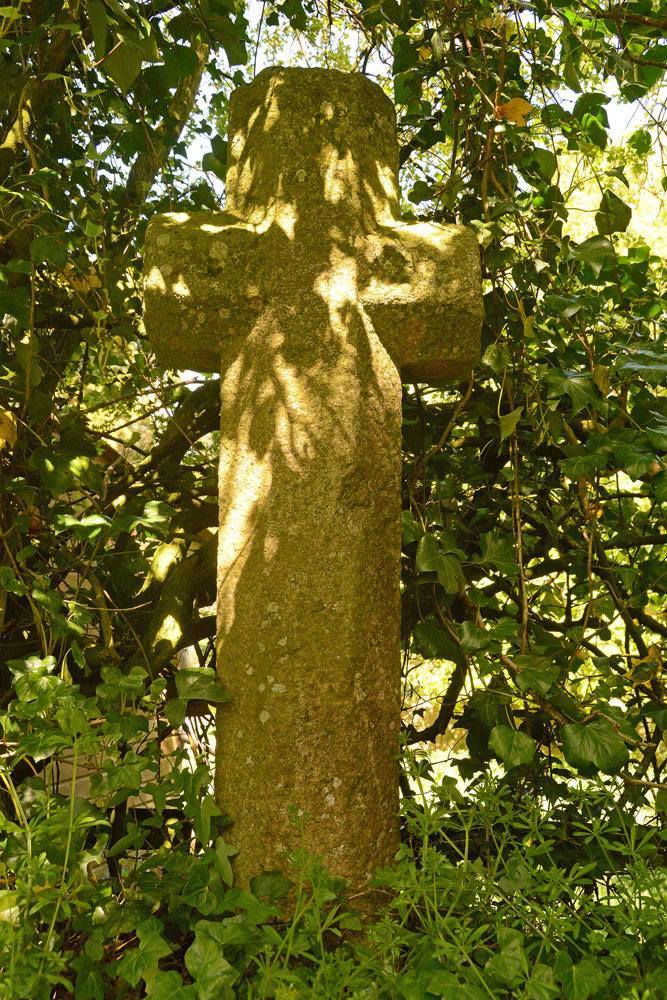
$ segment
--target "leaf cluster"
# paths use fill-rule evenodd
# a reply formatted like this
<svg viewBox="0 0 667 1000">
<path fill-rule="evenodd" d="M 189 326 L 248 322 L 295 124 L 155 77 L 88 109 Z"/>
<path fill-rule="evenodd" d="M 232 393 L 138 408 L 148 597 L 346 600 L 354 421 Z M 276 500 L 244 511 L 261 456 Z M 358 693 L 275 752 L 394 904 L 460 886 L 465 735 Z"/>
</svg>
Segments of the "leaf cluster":
<svg viewBox="0 0 667 1000">
<path fill-rule="evenodd" d="M 1 706 L 4 743 L 1 936 L 8 989 L 35 998 L 74 984 L 75 998 L 228 996 L 555 997 L 665 995 L 662 950 L 665 686 L 667 384 L 664 262 L 634 231 L 627 161 L 648 163 L 665 120 L 658 98 L 665 73 L 667 6 L 659 0 L 619 3 L 372 0 L 327 5 L 295 0 L 267 4 L 265 25 L 314 42 L 342 23 L 359 35 L 358 58 L 336 49 L 346 68 L 367 71 L 385 59 L 384 81 L 398 106 L 404 209 L 415 217 L 469 225 L 480 238 L 484 281 L 483 354 L 471 379 L 460 385 L 404 386 L 403 640 L 407 707 L 419 696 L 414 667 L 446 664 L 447 685 L 425 730 L 417 712 L 406 718 L 406 744 L 436 742 L 468 798 L 447 797 L 430 771 L 430 794 L 415 799 L 419 775 L 405 765 L 405 851 L 371 947 L 329 948 L 347 930 L 336 887 L 306 861 L 302 915 L 291 925 L 280 924 L 278 875 L 244 896 L 229 888 L 230 849 L 208 790 L 208 762 L 179 748 L 164 773 L 164 741 L 226 697 L 213 677 L 217 390 L 214 377 L 193 386 L 155 366 L 141 324 L 141 251 L 147 218 L 155 211 L 219 207 L 213 176 L 224 179 L 226 105 L 231 88 L 250 75 L 248 22 L 242 0 L 183 3 L 37 0 L 0 8 L 0 534 Z M 575 238 L 564 161 L 570 156 L 585 165 L 599 189 L 588 232 Z M 611 156 L 613 112 L 636 101 L 651 112 L 618 156 Z M 61 792 L 57 772 L 74 761 L 94 761 L 88 798 Z M 201 168 L 188 165 L 188 141 L 194 134 L 211 139 Z M 197 95 L 206 72 L 212 114 L 201 115 Z M 185 648 L 195 652 L 188 670 L 175 669 Z"/>
</svg>

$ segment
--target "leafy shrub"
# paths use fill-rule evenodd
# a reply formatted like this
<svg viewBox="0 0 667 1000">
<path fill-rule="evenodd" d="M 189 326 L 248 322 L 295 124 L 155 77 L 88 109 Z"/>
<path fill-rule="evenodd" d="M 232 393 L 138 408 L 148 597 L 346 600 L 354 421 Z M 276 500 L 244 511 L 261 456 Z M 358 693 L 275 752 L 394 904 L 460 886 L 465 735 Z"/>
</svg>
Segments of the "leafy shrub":
<svg viewBox="0 0 667 1000">
<path fill-rule="evenodd" d="M 2 713 L 3 738 L 11 763 L 2 774 L 0 929 L 1 995 L 8 1000 L 42 1000 L 74 994 L 76 1000 L 150 997 L 156 1000 L 248 1000 L 273 997 L 505 1000 L 586 1000 L 590 997 L 655 1000 L 667 991 L 665 835 L 658 822 L 647 823 L 622 788 L 596 781 L 583 783 L 565 765 L 553 770 L 548 793 L 534 794 L 535 775 L 520 765 L 501 780 L 479 775 L 463 793 L 452 777 L 436 781 L 429 759 L 406 752 L 405 764 L 414 792 L 403 799 L 403 842 L 395 867 L 377 874 L 373 891 L 381 903 L 378 920 L 364 929 L 344 886 L 301 849 L 292 857 L 291 879 L 276 871 L 257 876 L 249 891 L 231 887 L 233 847 L 226 842 L 223 821 L 209 793 L 209 768 L 203 760 L 177 749 L 170 770 L 161 765 L 160 745 L 168 728 L 163 711 L 172 710 L 159 685 L 135 674 L 131 688 L 111 673 L 89 698 L 53 672 L 53 661 L 13 662 L 14 696 Z M 74 769 L 88 758 L 99 764 L 88 799 L 60 793 L 54 771 L 69 755 Z M 161 729 L 150 739 L 147 712 L 158 713 Z M 215 683 L 202 672 L 200 683 L 217 695 Z"/>
</svg>

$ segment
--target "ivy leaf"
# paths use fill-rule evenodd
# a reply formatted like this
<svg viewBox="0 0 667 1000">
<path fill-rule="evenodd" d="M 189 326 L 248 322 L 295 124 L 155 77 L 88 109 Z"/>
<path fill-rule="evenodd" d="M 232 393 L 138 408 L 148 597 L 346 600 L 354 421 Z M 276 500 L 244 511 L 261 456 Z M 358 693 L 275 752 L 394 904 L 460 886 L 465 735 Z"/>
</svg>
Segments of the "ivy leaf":
<svg viewBox="0 0 667 1000">
<path fill-rule="evenodd" d="M 225 842 L 223 838 L 219 836 L 216 840 L 215 852 L 216 854 L 216 866 L 225 884 L 231 888 L 233 881 L 233 874 L 229 858 L 237 854 L 239 849 Z M 218 810 L 218 816 L 221 810 Z"/>
<path fill-rule="evenodd" d="M 112 847 L 107 850 L 107 857 L 112 857 L 122 854 L 128 850 L 140 850 L 148 835 L 148 830 L 141 828 L 134 823 L 129 823 L 125 835 L 113 843 Z M 120 795 L 112 802 L 116 804 L 127 799 L 127 795 Z"/>
<path fill-rule="evenodd" d="M 22 751 L 36 762 L 49 758 L 54 754 L 62 751 L 71 746 L 71 739 L 59 730 L 51 729 L 40 729 L 22 736 L 21 745 Z"/>
<path fill-rule="evenodd" d="M 0 315 L 6 314 L 16 320 L 22 327 L 26 328 L 30 326 L 31 320 L 31 310 L 30 293 L 29 288 L 20 285 L 16 287 L 0 288 Z"/>
<path fill-rule="evenodd" d="M 481 358 L 481 363 L 489 368 L 496 374 L 502 374 L 503 370 L 511 363 L 511 357 L 508 348 L 503 344 L 498 344 L 492 343 L 487 348 Z"/>
<path fill-rule="evenodd" d="M 567 953 L 559 952 L 554 967 L 554 975 L 561 984 L 566 1000 L 587 1000 L 591 996 L 608 985 L 606 977 L 595 960 L 587 957 L 575 965 Z"/>
<path fill-rule="evenodd" d="M 73 485 L 75 478 L 85 477 L 90 464 L 88 457 L 61 448 L 57 451 L 43 444 L 35 449 L 28 460 L 28 465 L 39 473 L 44 484 L 51 493 L 56 498 L 70 489 Z"/>
<path fill-rule="evenodd" d="M 653 144 L 651 134 L 647 129 L 638 129 L 627 138 L 627 143 L 638 156 L 644 156 L 651 151 Z"/>
<path fill-rule="evenodd" d="M 71 701 L 68 702 L 63 699 L 59 699 L 60 707 L 55 714 L 56 720 L 62 732 L 70 737 L 74 737 L 89 730 L 89 717 L 83 709 Z"/>
<path fill-rule="evenodd" d="M 575 481 L 581 478 L 586 478 L 592 481 L 596 473 L 606 467 L 608 456 L 602 452 L 596 452 L 592 453 L 585 453 L 559 460 L 559 465 L 564 475 L 570 480 Z"/>
<path fill-rule="evenodd" d="M 658 413 L 651 411 L 654 418 L 653 425 L 646 428 L 646 434 L 652 446 L 660 451 L 667 451 L 667 419 Z"/>
<path fill-rule="evenodd" d="M 419 541 L 417 548 L 415 559 L 415 568 L 418 573 L 425 572 L 436 572 L 437 562 L 441 555 L 439 545 L 435 536 L 431 533 L 426 533 Z"/>
<path fill-rule="evenodd" d="M 476 626 L 471 621 L 463 621 L 459 627 L 460 643 L 461 650 L 466 653 L 473 653 L 488 646 L 492 638 L 491 633 Z"/>
<path fill-rule="evenodd" d="M 506 692 L 495 690 L 488 690 L 484 691 L 476 691 L 469 700 L 461 716 L 460 725 L 471 730 L 477 728 L 477 722 L 486 732 L 486 741 L 488 744 L 488 735 L 495 726 L 502 724 L 500 719 L 507 720 L 507 704 L 509 699 Z"/>
<path fill-rule="evenodd" d="M 209 866 L 203 863 L 197 863 L 191 868 L 188 874 L 187 882 L 182 891 L 183 901 L 199 910 L 203 915 L 210 915 L 216 908 L 219 901 L 211 885 L 211 872 Z M 222 884 L 217 874 L 213 873 L 218 886 L 222 890 Z"/>
<path fill-rule="evenodd" d="M 415 626 L 412 632 L 412 639 L 417 652 L 426 660 L 443 659 L 462 665 L 464 661 L 460 647 L 441 625 L 422 621 Z"/>
<path fill-rule="evenodd" d="M 562 727 L 561 732 L 564 755 L 569 764 L 585 773 L 595 769 L 607 774 L 617 774 L 627 763 L 629 756 L 626 744 L 607 720 L 597 718 L 586 724 L 574 723 Z"/>
<path fill-rule="evenodd" d="M 573 60 L 568 51 L 563 60 L 563 76 L 565 84 L 572 90 L 576 92 L 581 91 L 581 85 L 577 71 Z"/>
<path fill-rule="evenodd" d="M 186 77 L 194 73 L 198 66 L 199 61 L 196 52 L 190 46 L 177 43 L 173 43 L 164 51 L 163 55 L 165 66 L 169 71 L 172 71 L 172 78 L 179 79 Z"/>
<path fill-rule="evenodd" d="M 202 170 L 208 173 L 212 173 L 221 180 L 225 181 L 227 169 L 226 164 L 217 159 L 213 153 L 207 151 L 202 158 Z"/>
<path fill-rule="evenodd" d="M 218 36 L 229 62 L 230 66 L 239 65 L 244 65 L 247 61 L 247 49 L 244 40 L 232 33 L 225 33 L 218 31 Z M 225 19 L 233 33 L 236 29 L 231 27 L 231 20 Z M 236 21 L 243 22 L 243 19 L 239 16 Z"/>
<path fill-rule="evenodd" d="M 492 976 L 505 984 L 509 987 L 516 986 L 527 971 L 527 961 L 523 934 L 510 928 L 500 928 L 498 936 L 501 951 L 494 955 L 487 961 L 485 968 Z"/>
<path fill-rule="evenodd" d="M 656 499 L 659 503 L 663 503 L 667 501 L 667 472 L 663 471 L 654 476 L 651 481 L 651 485 Z"/>
<path fill-rule="evenodd" d="M 127 751 L 124 756 L 122 763 L 117 763 L 110 772 L 108 776 L 108 781 L 110 789 L 129 788 L 134 792 L 138 793 L 142 782 L 142 773 L 146 763 L 145 759 L 132 751 Z"/>
<path fill-rule="evenodd" d="M 397 74 L 394 78 L 394 99 L 396 105 L 404 104 L 419 97 L 421 92 L 421 79 L 411 70 L 407 72 Z M 410 144 L 406 144 L 402 148 L 399 154 L 400 164 L 405 163 L 409 157 L 411 152 L 415 148 Z"/>
<path fill-rule="evenodd" d="M 142 37 L 135 31 L 120 31 L 117 42 L 104 59 L 101 65 L 104 70 L 125 94 L 139 73 L 144 61 L 155 61 L 160 58 L 155 39 L 153 34 Z"/>
<path fill-rule="evenodd" d="M 629 357 L 622 358 L 617 367 L 624 375 L 626 372 L 639 374 L 650 386 L 659 386 L 667 381 L 667 363 L 663 352 L 659 350 L 641 349 L 632 352 Z"/>
<path fill-rule="evenodd" d="M 551 295 L 547 295 L 544 299 L 544 306 L 549 312 L 553 312 L 567 319 L 572 317 L 584 307 L 584 303 L 580 297 L 573 295 L 569 296 Z"/>
<path fill-rule="evenodd" d="M 188 667 L 180 669 L 175 672 L 175 681 L 178 697 L 186 700 L 195 699 L 214 703 L 229 702 L 229 695 L 217 680 L 213 668 L 209 667 Z"/>
<path fill-rule="evenodd" d="M 443 32 L 438 30 L 434 30 L 431 36 L 430 41 L 431 48 L 434 58 L 439 61 L 443 58 L 443 57 L 447 35 Z"/>
<path fill-rule="evenodd" d="M 646 447 L 637 434 L 634 441 L 622 441 L 614 445 L 613 454 L 620 468 L 632 479 L 638 479 L 650 471 L 655 465 L 657 461 L 656 455 Z"/>
<path fill-rule="evenodd" d="M 143 58 L 139 51 L 121 41 L 119 45 L 112 49 L 101 65 L 105 71 L 118 86 L 123 94 L 127 91 L 141 70 Z"/>
<path fill-rule="evenodd" d="M 591 406 L 603 412 L 607 411 L 608 405 L 589 374 L 569 373 L 551 373 L 546 377 L 549 385 L 549 398 L 568 395 L 572 404 L 572 414 L 575 415 L 587 406 Z"/>
<path fill-rule="evenodd" d="M 604 94 L 590 91 L 583 94 L 576 101 L 573 110 L 573 115 L 581 124 L 584 139 L 604 149 L 607 143 L 607 134 L 606 130 L 609 126 L 608 118 L 604 105 L 609 103 L 611 98 Z"/>
<path fill-rule="evenodd" d="M 459 594 L 465 585 L 465 579 L 459 559 L 455 555 L 447 554 L 440 557 L 436 571 L 439 582 L 447 594 Z"/>
<path fill-rule="evenodd" d="M 542 963 L 538 963 L 532 968 L 530 977 L 523 986 L 525 993 L 526 1000 L 554 1000 L 559 996 L 561 992 L 555 980 L 554 973 L 550 967 Z"/>
<path fill-rule="evenodd" d="M 500 440 L 502 441 L 511 435 L 515 430 L 521 417 L 524 407 L 520 406 L 508 413 L 499 417 L 500 427 Z"/>
<path fill-rule="evenodd" d="M 426 986 L 427 993 L 434 994 L 439 997 L 459 996 L 459 984 L 458 980 L 454 974 L 443 969 L 437 969 L 431 976 Z"/>
<path fill-rule="evenodd" d="M 446 593 L 458 594 L 465 583 L 460 561 L 454 554 L 442 554 L 437 538 L 431 533 L 427 533 L 419 540 L 415 560 L 415 567 L 418 573 L 435 572 Z"/>
<path fill-rule="evenodd" d="M 148 676 L 147 671 L 136 665 L 130 669 L 129 674 L 122 674 L 118 679 L 119 690 L 124 694 L 132 698 L 138 698 L 143 695 L 145 688 L 145 680 Z"/>
<path fill-rule="evenodd" d="M 277 905 L 260 901 L 251 893 L 245 890 L 236 888 L 228 890 L 225 896 L 226 909 L 235 908 L 244 910 L 247 914 L 248 921 L 255 924 L 265 923 L 270 917 L 281 916 Z"/>
<path fill-rule="evenodd" d="M 181 975 L 175 970 L 171 969 L 167 971 L 158 970 L 152 983 L 146 994 L 148 1000 L 203 1000 L 202 994 L 196 992 L 196 987 L 190 984 L 184 984 Z M 219 992 L 215 1000 L 229 1000 L 233 994 Z"/>
<path fill-rule="evenodd" d="M 596 228 L 601 235 L 609 235 L 613 233 L 626 231 L 632 216 L 632 209 L 608 188 L 604 192 L 598 211 L 595 216 Z"/>
<path fill-rule="evenodd" d="M 514 545 L 508 536 L 503 532 L 496 530 L 480 534 L 481 555 L 479 560 L 483 563 L 488 563 L 496 567 L 504 576 L 511 576 L 517 574 L 519 569 L 515 556 Z"/>
<path fill-rule="evenodd" d="M 423 1000 L 425 994 L 437 996 L 445 1000 L 488 1000 L 488 990 L 483 990 L 474 984 L 462 982 L 453 974 L 442 969 L 438 969 L 434 972 L 427 970 L 425 982 L 422 976 L 408 984 L 405 976 L 401 980 L 401 997 L 415 997 L 415 1000 Z"/>
<path fill-rule="evenodd" d="M 163 923 L 155 917 L 151 916 L 137 926 L 137 933 L 141 947 L 130 949 L 116 966 L 117 974 L 125 979 L 132 987 L 136 987 L 142 977 L 148 983 L 152 982 L 156 975 L 159 961 L 171 953 L 173 949 L 162 935 Z"/>
<path fill-rule="evenodd" d="M 195 809 L 194 823 L 197 836 L 202 845 L 207 846 L 210 840 L 211 821 L 212 817 L 221 815 L 221 811 L 211 796 L 204 796 L 200 804 Z M 231 881 L 227 884 L 231 885 Z"/>
<path fill-rule="evenodd" d="M 35 264 L 43 263 L 48 261 L 63 269 L 67 261 L 67 248 L 62 238 L 58 240 L 55 236 L 49 235 L 41 235 L 32 240 L 30 244 L 30 255 Z"/>
<path fill-rule="evenodd" d="M 106 41 L 108 26 L 105 6 L 100 0 L 87 0 L 86 5 L 88 17 L 93 37 L 95 60 L 99 62 L 104 56 L 106 52 Z"/>
<path fill-rule="evenodd" d="M 403 544 L 407 545 L 412 542 L 420 539 L 425 533 L 420 523 L 415 520 L 410 510 L 404 510 L 402 513 L 402 532 Z"/>
<path fill-rule="evenodd" d="M 576 257 L 582 260 L 591 267 L 597 278 L 605 263 L 614 256 L 615 251 L 612 243 L 607 237 L 599 235 L 590 238 L 579 244 L 573 246 L 573 252 Z"/>
<path fill-rule="evenodd" d="M 222 948 L 224 942 L 220 940 L 223 935 L 224 929 L 221 925 L 207 920 L 199 920 L 195 927 L 195 940 L 185 953 L 184 960 L 186 968 L 195 982 L 198 1000 L 216 1000 L 235 994 L 228 992 L 239 975 L 238 971 L 223 957 Z"/>
<path fill-rule="evenodd" d="M 532 186 L 538 189 L 551 180 L 557 168 L 557 157 L 549 150 L 541 147 L 535 146 L 526 153 L 517 163 L 518 168 L 526 179 L 530 181 Z"/>
<path fill-rule="evenodd" d="M 393 43 L 393 73 L 397 74 L 405 72 L 411 69 L 419 63 L 419 55 L 417 50 L 414 46 L 410 36 L 400 33 L 395 36 Z"/>
<path fill-rule="evenodd" d="M 163 709 L 165 717 L 172 727 L 177 728 L 181 726 L 185 719 L 187 711 L 187 700 L 179 698 L 171 698 L 166 701 Z"/>
<path fill-rule="evenodd" d="M 491 732 L 489 738 L 489 746 L 503 761 L 508 769 L 524 764 L 530 764 L 536 754 L 536 746 L 534 741 L 525 734 L 511 729 L 503 725 L 497 725 Z"/>
<path fill-rule="evenodd" d="M 165 502 L 151 500 L 145 504 L 140 518 L 140 522 L 155 529 L 166 528 L 171 519 L 176 513 L 175 509 Z"/>
<path fill-rule="evenodd" d="M 545 669 L 535 666 L 530 666 L 521 670 L 515 678 L 515 682 L 518 688 L 522 691 L 532 690 L 545 697 L 551 688 L 557 680 L 558 674 L 558 667 L 552 667 Z"/>
<path fill-rule="evenodd" d="M 18 595 L 23 596 L 27 593 L 25 585 L 16 576 L 13 569 L 9 566 L 0 566 L 0 586 L 7 591 Z"/>
<path fill-rule="evenodd" d="M 433 189 L 431 184 L 423 180 L 417 180 L 408 194 L 408 200 L 414 204 L 418 204 L 427 201 L 433 197 Z"/>
<path fill-rule="evenodd" d="M 275 902 L 286 897 L 295 884 L 279 871 L 264 871 L 260 875 L 255 877 L 250 880 L 250 888 L 254 895 L 260 899 Z"/>
<path fill-rule="evenodd" d="M 105 988 L 104 978 L 100 967 L 88 954 L 81 954 L 71 961 L 71 966 L 77 973 L 75 983 L 74 1000 L 104 1000 Z"/>
<path fill-rule="evenodd" d="M 599 117 L 593 114 L 587 113 L 581 117 L 581 122 L 585 139 L 595 145 L 604 150 L 606 146 L 608 139 L 606 128 L 600 121 Z"/>
<path fill-rule="evenodd" d="M 497 118 L 504 119 L 518 126 L 527 126 L 526 118 L 532 113 L 533 109 L 530 103 L 522 98 L 514 98 L 509 101 L 495 108 L 495 113 Z"/>
<path fill-rule="evenodd" d="M 619 180 L 629 189 L 630 185 L 624 172 L 622 167 L 614 167 L 604 171 L 605 176 L 609 176 L 617 178 Z"/>
</svg>

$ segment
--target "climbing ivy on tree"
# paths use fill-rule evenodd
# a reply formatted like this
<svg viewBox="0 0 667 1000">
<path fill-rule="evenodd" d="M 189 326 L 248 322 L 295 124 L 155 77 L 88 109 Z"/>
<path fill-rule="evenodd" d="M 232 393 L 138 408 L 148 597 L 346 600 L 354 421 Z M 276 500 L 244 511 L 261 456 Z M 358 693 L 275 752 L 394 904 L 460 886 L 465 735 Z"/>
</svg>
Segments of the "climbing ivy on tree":
<svg viewBox="0 0 667 1000">
<path fill-rule="evenodd" d="M 410 17 L 402 5 L 391 30 L 395 94 L 405 130 L 401 157 L 413 178 L 407 198 L 435 220 L 472 225 L 481 239 L 485 285 L 483 356 L 458 405 L 449 393 L 424 400 L 418 386 L 406 389 L 406 552 L 405 633 L 417 654 L 453 658 L 458 667 L 430 735 L 441 734 L 454 719 L 466 730 L 468 755 L 457 759 L 462 775 L 485 770 L 491 756 L 544 788 L 555 758 L 583 774 L 620 774 L 634 793 L 646 776 L 659 783 L 664 762 L 661 745 L 664 576 L 665 401 L 663 364 L 665 276 L 664 261 L 628 229 L 633 209 L 622 197 L 633 177 L 604 159 L 609 137 L 609 77 L 615 82 L 615 103 L 647 102 L 662 73 L 664 15 L 629 3 L 602 10 L 591 4 L 450 5 L 440 18 Z M 561 164 L 575 156 L 584 157 L 600 191 L 584 239 L 572 236 Z M 642 130 L 630 136 L 630 149 L 649 151 Z M 456 703 L 473 677 L 475 693 Z M 455 579 L 460 566 L 466 585 Z"/>
<path fill-rule="evenodd" d="M 122 951 L 137 926 L 139 943 L 117 965 L 118 980 L 156 996 L 194 996 L 170 965 L 163 932 L 167 898 L 150 866 L 129 880 L 123 863 L 170 832 L 173 857 L 158 856 L 170 887 L 174 940 L 198 913 L 197 940 L 180 941 L 191 980 L 203 980 L 222 933 L 208 918 L 226 911 L 230 854 L 202 767 L 161 777 L 153 719 L 163 737 L 226 696 L 213 677 L 217 383 L 157 368 L 141 324 L 141 255 L 146 222 L 154 212 L 222 207 L 227 99 L 233 87 L 253 76 L 257 48 L 283 37 L 320 62 L 377 75 L 397 105 L 404 210 L 414 216 L 472 226 L 480 240 L 484 281 L 483 353 L 472 377 L 460 385 L 404 386 L 403 638 L 408 702 L 414 663 L 445 664 L 446 683 L 435 718 L 425 730 L 406 722 L 407 747 L 438 739 L 471 794 L 498 773 L 513 802 L 549 803 L 555 840 L 568 845 L 558 863 L 593 863 L 578 816 L 647 835 L 665 822 L 665 643 L 667 455 L 666 275 L 661 240 L 667 5 L 660 2 L 344 0 L 286 0 L 246 10 L 242 0 L 125 3 L 120 0 L 20 0 L 0 9 L 0 429 L 0 715 L 4 750 L 0 924 L 14 929 L 14 907 L 27 915 L 11 959 L 41 943 L 25 989 L 40 997 L 75 974 L 77 998 L 107 996 L 98 964 L 113 940 Z M 528 997 L 586 997 L 599 989 L 597 960 L 567 955 L 529 973 L 513 931 L 478 958 L 500 998 L 529 976 Z M 87 806 L 43 802 L 45 774 L 65 750 L 108 762 Z M 253 927 L 232 942 L 248 968 L 261 949 L 255 931 L 286 887 L 277 878 L 241 901 Z M 135 909 L 108 909 L 104 931 L 85 924 L 101 899 L 86 864 L 107 863 L 116 902 L 131 885 Z M 424 966 L 413 995 L 453 996 L 452 974 Z M 639 230 L 641 187 L 657 180 L 654 234 Z M 489 828 L 471 805 L 476 825 L 466 847 L 487 860 Z M 153 811 L 146 817 L 132 805 L 151 767 Z M 586 212 L 577 212 L 576 169 L 591 181 Z M 176 654 L 195 644 L 199 666 L 176 672 Z M 601 804 L 592 789 L 598 775 L 611 787 L 617 805 Z M 461 818 L 462 803 L 442 787 L 442 809 Z M 593 858 L 598 879 L 613 871 L 604 847 Z M 515 857 L 507 894 L 528 877 Z M 638 116 L 617 142 L 610 121 Z M 242 960 L 218 970 L 231 989 Z M 55 837 L 45 818 L 56 815 L 67 837 Z M 425 769 L 410 763 L 413 791 Z M 438 846 L 456 860 L 460 843 Z M 189 153 L 203 135 L 204 153 Z"/>
</svg>

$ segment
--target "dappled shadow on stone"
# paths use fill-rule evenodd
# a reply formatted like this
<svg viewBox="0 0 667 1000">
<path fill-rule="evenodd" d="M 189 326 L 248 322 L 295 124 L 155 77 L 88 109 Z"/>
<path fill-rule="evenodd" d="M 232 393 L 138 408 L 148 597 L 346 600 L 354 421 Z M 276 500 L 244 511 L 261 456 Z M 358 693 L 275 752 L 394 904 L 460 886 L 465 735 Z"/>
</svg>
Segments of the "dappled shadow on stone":
<svg viewBox="0 0 667 1000">
<path fill-rule="evenodd" d="M 240 849 L 235 871 L 244 884 L 262 868 L 279 868 L 300 835 L 289 819 L 290 805 L 303 815 L 304 843 L 359 892 L 375 867 L 389 863 L 398 845 L 399 622 L 401 369 L 414 378 L 464 373 L 475 356 L 481 310 L 478 253 L 473 235 L 459 228 L 407 224 L 398 217 L 397 148 L 393 107 L 382 91 L 360 74 L 274 68 L 235 92 L 231 100 L 227 212 L 157 217 L 149 227 L 146 252 L 146 323 L 160 357 L 184 368 L 221 366 L 220 505 L 218 577 L 218 666 L 232 701 L 219 711 L 216 793 L 234 823 L 231 836 Z"/>
</svg>

